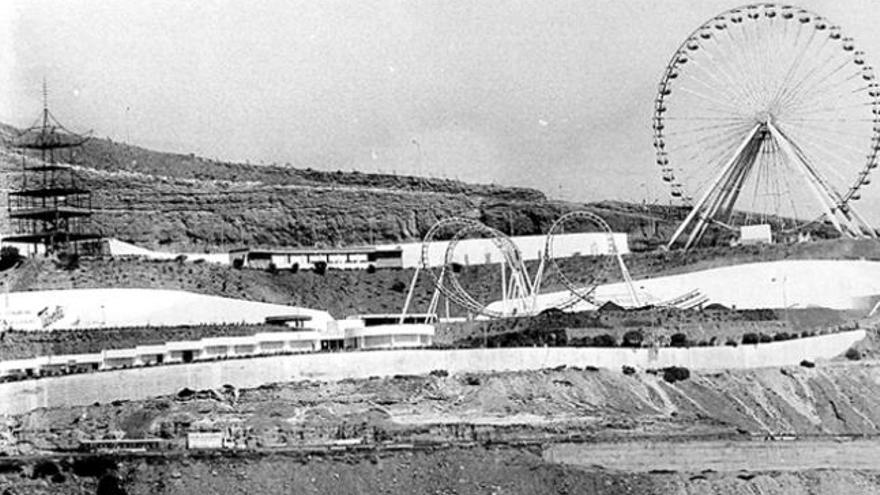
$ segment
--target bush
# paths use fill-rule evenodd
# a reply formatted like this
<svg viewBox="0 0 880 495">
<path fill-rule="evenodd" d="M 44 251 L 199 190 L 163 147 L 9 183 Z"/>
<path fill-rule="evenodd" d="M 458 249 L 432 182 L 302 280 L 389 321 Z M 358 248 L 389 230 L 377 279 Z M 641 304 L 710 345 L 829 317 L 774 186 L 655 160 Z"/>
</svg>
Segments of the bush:
<svg viewBox="0 0 880 495">
<path fill-rule="evenodd" d="M 449 375 L 448 371 L 442 369 L 438 369 L 436 370 L 432 370 L 429 374 L 434 377 L 438 377 L 443 378 L 441 377 L 446 377 Z"/>
<path fill-rule="evenodd" d="M 323 261 L 318 261 L 314 263 L 314 272 L 319 275 L 323 276 L 326 272 L 327 268 L 327 263 Z"/>
<path fill-rule="evenodd" d="M 39 461 L 35 466 L 33 470 L 33 478 L 44 478 L 53 476 L 59 474 L 60 472 L 58 465 L 51 461 Z"/>
<path fill-rule="evenodd" d="M 615 338 L 611 335 L 607 334 L 596 335 L 592 340 L 592 346 L 597 347 L 616 347 L 617 343 Z"/>
<path fill-rule="evenodd" d="M 811 361 L 807 360 L 803 360 L 800 362 L 800 366 L 807 368 L 813 368 L 815 367 L 815 363 Z"/>
<path fill-rule="evenodd" d="M 689 369 L 684 367 L 680 367 L 672 366 L 663 369 L 663 379 L 669 383 L 673 383 L 677 381 L 681 381 L 689 379 L 690 375 Z"/>
<path fill-rule="evenodd" d="M 759 342 L 762 343 L 768 343 L 772 341 L 772 339 L 771 337 L 763 333 L 759 335 Z"/>
<path fill-rule="evenodd" d="M 742 344 L 756 344 L 759 342 L 759 338 L 757 334 L 753 333 L 747 333 L 742 336 Z"/>
<path fill-rule="evenodd" d="M 738 344 L 735 340 L 731 339 L 728 339 L 725 343 L 725 345 L 733 347 L 737 347 L 738 345 Z"/>
<path fill-rule="evenodd" d="M 784 332 L 780 332 L 780 333 L 775 334 L 773 338 L 776 341 L 781 341 L 788 340 L 792 338 L 788 333 Z"/>
<path fill-rule="evenodd" d="M 477 386 L 481 385 L 481 381 L 478 376 L 469 375 L 465 377 L 465 383 L 468 385 L 473 386 Z"/>
<path fill-rule="evenodd" d="M 623 374 L 626 375 L 633 375 L 636 373 L 636 369 L 633 367 L 627 365 L 623 365 L 622 370 Z"/>
<path fill-rule="evenodd" d="M 690 343 L 687 337 L 684 333 L 676 333 L 671 336 L 670 341 L 670 346 L 675 347 L 686 347 L 690 345 Z"/>
<path fill-rule="evenodd" d="M 79 262 L 79 255 L 74 253 L 60 253 L 58 256 L 58 260 L 56 264 L 60 269 L 70 271 L 78 269 L 80 265 Z"/>
<path fill-rule="evenodd" d="M 0 271 L 15 267 L 20 263 L 23 259 L 18 249 L 12 246 L 5 246 L 0 249 Z"/>
<path fill-rule="evenodd" d="M 268 273 L 273 274 L 277 273 L 277 267 L 275 263 L 269 263 L 267 270 Z"/>
<path fill-rule="evenodd" d="M 407 289 L 407 285 L 403 281 L 397 280 L 393 284 L 392 283 L 391 290 L 395 292 L 402 293 Z"/>
<path fill-rule="evenodd" d="M 299 263 L 295 263 L 291 266 L 290 271 L 292 273 L 298 273 L 299 269 Z"/>
<path fill-rule="evenodd" d="M 371 264 L 367 266 L 366 271 L 368 274 L 372 274 L 376 272 L 376 266 L 373 264 Z"/>
<path fill-rule="evenodd" d="M 632 330 L 625 333 L 622 340 L 622 346 L 629 347 L 640 347 L 644 339 L 644 336 L 642 332 L 638 330 Z"/>
<path fill-rule="evenodd" d="M 858 349 L 850 347 L 847 351 L 846 350 L 845 356 L 847 359 L 852 360 L 860 360 L 862 357 L 861 353 Z"/>
</svg>

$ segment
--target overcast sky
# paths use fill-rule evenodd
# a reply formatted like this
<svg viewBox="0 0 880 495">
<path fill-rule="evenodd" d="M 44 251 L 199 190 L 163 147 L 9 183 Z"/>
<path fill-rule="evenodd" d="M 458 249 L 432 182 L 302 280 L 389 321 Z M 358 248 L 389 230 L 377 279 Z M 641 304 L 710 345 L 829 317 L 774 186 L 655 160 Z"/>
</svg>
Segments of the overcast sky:
<svg viewBox="0 0 880 495">
<path fill-rule="evenodd" d="M 39 115 L 42 78 L 48 79 L 51 109 L 67 126 L 148 147 L 238 161 L 291 163 L 301 167 L 425 174 L 536 187 L 555 197 L 574 200 L 669 198 L 653 160 L 651 117 L 655 90 L 667 61 L 683 39 L 708 18 L 738 4 L 730 1 L 589 0 L 573 1 L 539 0 L 532 2 L 351 0 L 343 1 L 68 1 L 2 0 L 0 8 L 0 121 L 26 127 Z M 880 60 L 880 8 L 875 0 L 803 1 L 800 5 L 827 17 L 855 39 L 875 68 Z M 876 184 L 865 196 L 880 196 Z"/>
</svg>

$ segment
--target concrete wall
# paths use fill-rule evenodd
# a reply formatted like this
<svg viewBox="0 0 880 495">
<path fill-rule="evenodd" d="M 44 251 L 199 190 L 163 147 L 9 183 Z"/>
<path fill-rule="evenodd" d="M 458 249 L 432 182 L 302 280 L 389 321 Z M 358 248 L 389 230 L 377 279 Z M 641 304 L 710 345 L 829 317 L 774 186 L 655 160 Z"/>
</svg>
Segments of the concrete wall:
<svg viewBox="0 0 880 495">
<path fill-rule="evenodd" d="M 770 367 L 797 365 L 803 359 L 828 359 L 840 354 L 866 336 L 864 330 L 846 332 L 781 342 L 733 347 L 665 348 L 661 349 L 587 348 L 530 348 L 443 350 L 400 350 L 307 354 L 124 370 L 49 378 L 0 384 L 0 414 L 19 414 L 35 408 L 80 405 L 117 400 L 136 400 L 175 393 L 185 387 L 192 389 L 218 388 L 228 383 L 243 389 L 270 383 L 309 379 L 326 381 L 398 374 L 425 374 L 436 369 L 444 369 L 451 373 L 539 369 L 564 365 L 582 366 L 591 365 L 619 371 L 623 364 L 641 368 L 659 368 L 678 364 L 695 370 Z"/>
</svg>

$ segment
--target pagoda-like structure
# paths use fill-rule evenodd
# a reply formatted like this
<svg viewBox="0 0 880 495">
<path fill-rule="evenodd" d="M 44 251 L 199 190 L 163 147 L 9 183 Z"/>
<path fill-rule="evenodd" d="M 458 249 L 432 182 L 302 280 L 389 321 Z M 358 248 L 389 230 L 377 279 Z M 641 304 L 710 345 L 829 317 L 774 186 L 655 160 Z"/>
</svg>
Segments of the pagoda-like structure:
<svg viewBox="0 0 880 495">
<path fill-rule="evenodd" d="M 11 188 L 8 199 L 8 216 L 12 233 L 3 238 L 4 242 L 28 244 L 33 245 L 36 253 L 42 245 L 46 253 L 84 253 L 94 250 L 102 236 L 90 230 L 93 208 L 91 191 L 78 184 L 72 165 L 76 149 L 83 145 L 90 137 L 71 132 L 58 122 L 48 109 L 46 90 L 44 85 L 44 104 L 42 114 L 35 124 L 21 132 L 12 142 L 13 147 L 21 151 L 21 174 L 17 185 Z"/>
</svg>

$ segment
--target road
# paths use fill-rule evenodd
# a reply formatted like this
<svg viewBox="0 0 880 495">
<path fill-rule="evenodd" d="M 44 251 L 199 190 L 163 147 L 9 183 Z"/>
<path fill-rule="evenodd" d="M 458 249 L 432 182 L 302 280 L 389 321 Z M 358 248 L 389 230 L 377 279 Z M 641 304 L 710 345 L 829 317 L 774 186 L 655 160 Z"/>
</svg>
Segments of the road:
<svg viewBox="0 0 880 495">
<path fill-rule="evenodd" d="M 561 443 L 548 446 L 543 454 L 545 461 L 589 468 L 599 468 L 616 471 L 635 472 L 667 471 L 698 472 L 709 470 L 719 472 L 758 471 L 797 471 L 817 469 L 880 470 L 880 439 L 840 439 L 828 438 L 803 440 L 751 440 L 735 441 L 721 440 L 678 442 L 670 441 L 664 442 L 648 441 L 593 443 Z"/>
</svg>

